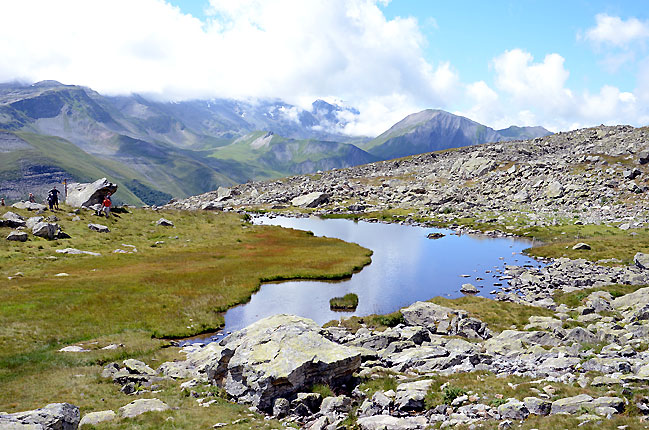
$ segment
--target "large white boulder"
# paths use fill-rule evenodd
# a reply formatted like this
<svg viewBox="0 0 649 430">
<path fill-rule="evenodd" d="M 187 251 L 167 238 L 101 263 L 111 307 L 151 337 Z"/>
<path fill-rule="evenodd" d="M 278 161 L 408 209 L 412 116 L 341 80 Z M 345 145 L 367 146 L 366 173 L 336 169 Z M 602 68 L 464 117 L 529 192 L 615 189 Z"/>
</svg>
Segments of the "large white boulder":
<svg viewBox="0 0 649 430">
<path fill-rule="evenodd" d="M 78 207 L 89 207 L 96 204 L 100 204 L 103 200 L 104 196 L 109 192 L 113 194 L 117 191 L 118 185 L 110 182 L 106 178 L 102 178 L 92 183 L 72 183 L 68 185 L 67 192 L 66 203 L 71 206 Z"/>
<path fill-rule="evenodd" d="M 188 355 L 188 362 L 195 366 L 198 372 L 203 373 L 213 382 L 225 388 L 229 396 L 241 402 L 251 404 L 263 410 L 271 410 L 274 399 L 280 397 L 288 398 L 301 390 L 306 389 L 317 383 L 333 383 L 347 379 L 360 367 L 361 355 L 357 350 L 337 344 L 325 338 L 321 333 L 322 329 L 312 320 L 292 315 L 275 315 L 259 321 L 227 337 L 220 342 L 210 344 L 204 348 Z"/>
</svg>

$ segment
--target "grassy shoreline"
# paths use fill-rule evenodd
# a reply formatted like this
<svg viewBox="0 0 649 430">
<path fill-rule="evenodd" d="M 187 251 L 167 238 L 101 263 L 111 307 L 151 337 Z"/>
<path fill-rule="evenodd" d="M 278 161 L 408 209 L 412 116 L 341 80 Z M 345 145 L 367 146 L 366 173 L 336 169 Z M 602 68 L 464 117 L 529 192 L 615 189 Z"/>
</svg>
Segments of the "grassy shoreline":
<svg viewBox="0 0 649 430">
<path fill-rule="evenodd" d="M 97 379 L 102 363 L 129 358 L 148 359 L 161 362 L 176 354 L 165 348 L 168 342 L 159 338 L 185 337 L 214 330 L 223 325 L 223 312 L 232 306 L 247 302 L 263 282 L 292 279 L 344 279 L 371 262 L 371 250 L 335 239 L 315 237 L 307 232 L 271 226 L 255 226 L 233 213 L 133 210 L 110 219 L 99 218 L 86 211 L 79 212 L 80 221 L 72 221 L 71 207 L 56 212 L 58 223 L 71 239 L 49 241 L 32 236 L 25 244 L 0 240 L 0 276 L 5 279 L 0 286 L 0 384 L 4 389 L 0 395 L 0 410 L 10 412 L 39 407 L 54 401 L 68 401 L 82 407 L 82 411 L 95 410 L 100 403 L 89 393 L 100 392 L 103 399 L 109 397 L 122 406 L 127 400 L 112 383 L 106 386 Z M 69 388 L 71 370 L 92 381 L 74 393 Z M 101 256 L 57 254 L 55 250 L 69 247 L 101 253 Z M 77 354 L 56 352 L 69 344 L 81 345 L 91 352 Z M 111 233 L 92 232 L 86 225 L 91 222 L 107 225 Z M 172 220 L 175 227 L 157 226 L 156 221 L 162 217 Z M 28 217 L 35 214 L 11 208 L 1 208 L 0 216 L 9 210 Z M 124 345 L 115 350 L 100 349 L 111 344 Z M 0 233 L 6 236 L 12 229 L 2 227 Z M 129 253 L 114 252 L 117 248 Z"/>
</svg>

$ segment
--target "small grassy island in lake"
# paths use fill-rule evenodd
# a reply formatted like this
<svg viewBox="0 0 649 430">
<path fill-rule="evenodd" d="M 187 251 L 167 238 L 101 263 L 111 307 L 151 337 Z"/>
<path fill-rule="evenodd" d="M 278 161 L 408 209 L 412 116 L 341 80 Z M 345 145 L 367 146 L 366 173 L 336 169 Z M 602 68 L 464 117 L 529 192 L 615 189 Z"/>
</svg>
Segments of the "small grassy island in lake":
<svg viewBox="0 0 649 430">
<path fill-rule="evenodd" d="M 335 297 L 330 300 L 330 309 L 335 311 L 338 310 L 342 310 L 346 311 L 351 309 L 352 311 L 356 309 L 358 305 L 358 296 L 353 293 L 349 293 L 342 297 Z"/>
</svg>

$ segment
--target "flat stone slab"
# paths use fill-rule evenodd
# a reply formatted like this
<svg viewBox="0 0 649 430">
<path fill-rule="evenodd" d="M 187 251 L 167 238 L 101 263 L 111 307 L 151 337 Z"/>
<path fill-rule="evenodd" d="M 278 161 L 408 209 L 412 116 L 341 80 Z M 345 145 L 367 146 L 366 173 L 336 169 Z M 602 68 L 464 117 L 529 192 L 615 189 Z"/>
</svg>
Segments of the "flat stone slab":
<svg viewBox="0 0 649 430">
<path fill-rule="evenodd" d="M 108 227 L 104 225 L 91 223 L 87 225 L 90 230 L 102 233 L 109 233 L 110 231 Z"/>
<path fill-rule="evenodd" d="M 169 406 L 165 403 L 158 399 L 155 398 L 151 399 L 139 399 L 132 402 L 118 409 L 119 416 L 126 418 L 132 418 L 140 415 L 147 412 L 160 412 L 168 410 Z"/>
<path fill-rule="evenodd" d="M 59 249 L 54 252 L 65 254 L 80 255 L 87 254 L 85 255 L 101 256 L 101 254 L 99 253 L 88 251 L 83 251 L 78 249 L 72 248 L 65 248 L 63 249 Z"/>
</svg>

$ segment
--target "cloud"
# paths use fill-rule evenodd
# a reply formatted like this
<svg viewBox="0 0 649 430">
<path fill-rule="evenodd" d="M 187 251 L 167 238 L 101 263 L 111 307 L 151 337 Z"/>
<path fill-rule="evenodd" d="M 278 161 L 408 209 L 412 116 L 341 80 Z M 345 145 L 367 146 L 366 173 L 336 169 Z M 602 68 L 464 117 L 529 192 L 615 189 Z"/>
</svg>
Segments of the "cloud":
<svg viewBox="0 0 649 430">
<path fill-rule="evenodd" d="M 649 112 L 646 101 L 649 97 L 649 78 L 642 80 L 642 85 L 634 93 L 623 91 L 614 86 L 604 85 L 596 92 L 585 91 L 578 93 L 567 87 L 569 72 L 565 67 L 565 59 L 556 53 L 546 55 L 542 62 L 535 62 L 531 54 L 520 49 L 507 50 L 492 60 L 495 88 L 490 88 L 486 82 L 480 81 L 465 86 L 465 98 L 470 106 L 461 112 L 470 118 L 490 125 L 496 128 L 503 128 L 513 124 L 520 125 L 541 125 L 553 131 L 565 130 L 602 124 L 623 124 L 645 125 L 649 120 Z M 649 61 L 645 67 L 649 70 Z"/>
<path fill-rule="evenodd" d="M 459 80 L 456 73 L 448 63 L 432 64 L 423 57 L 424 39 L 415 18 L 386 19 L 376 0 L 211 0 L 207 12 L 208 19 L 204 23 L 161 0 L 95 0 L 69 0 L 63 3 L 46 0 L 21 0 L 21 2 L 0 2 L 0 81 L 19 79 L 29 81 L 53 79 L 66 83 L 85 85 L 105 94 L 139 93 L 171 100 L 214 97 L 237 98 L 279 98 L 295 103 L 336 96 L 354 105 L 366 104 L 370 106 L 380 100 L 400 100 L 412 109 L 422 106 L 442 106 L 456 94 Z M 367 124 L 375 116 L 363 113 L 354 120 L 363 124 L 351 125 L 350 130 L 380 130 L 387 122 Z"/>
<path fill-rule="evenodd" d="M 634 17 L 624 20 L 619 17 L 609 15 L 604 13 L 596 14 L 596 26 L 587 30 L 583 38 L 596 44 L 605 44 L 617 47 L 625 47 L 633 42 L 649 38 L 649 22 L 640 20 Z"/>
</svg>

